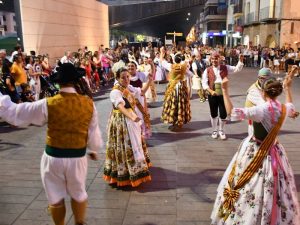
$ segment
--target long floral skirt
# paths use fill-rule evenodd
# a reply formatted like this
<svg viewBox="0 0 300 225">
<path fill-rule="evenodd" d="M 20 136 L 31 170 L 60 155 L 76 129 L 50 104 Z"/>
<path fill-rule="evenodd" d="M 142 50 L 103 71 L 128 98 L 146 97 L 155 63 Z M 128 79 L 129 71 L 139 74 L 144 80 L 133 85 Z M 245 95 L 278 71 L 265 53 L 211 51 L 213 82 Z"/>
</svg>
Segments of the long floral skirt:
<svg viewBox="0 0 300 225">
<path fill-rule="evenodd" d="M 104 174 L 103 178 L 111 184 L 115 183 L 119 186 L 125 186 L 130 185 L 134 187 L 139 185 L 144 182 L 151 181 L 151 177 L 149 172 L 149 168 L 151 165 L 149 156 L 146 145 L 142 139 L 141 134 L 141 130 L 136 123 L 126 118 L 121 112 L 117 112 L 113 111 L 111 115 L 110 120 L 108 126 L 108 139 L 106 147 L 106 158 L 104 168 Z M 138 154 L 133 151 L 140 151 L 139 153 L 141 157 L 134 157 Z M 129 132 L 136 132 L 130 134 Z"/>
<path fill-rule="evenodd" d="M 237 161 L 234 179 L 234 184 L 236 184 L 238 178 L 249 164 L 259 149 L 259 145 L 248 137 L 242 143 L 239 150 L 233 158 L 226 171 L 218 187 L 216 200 L 214 206 L 211 216 L 213 225 L 300 225 L 300 213 L 299 204 L 297 198 L 297 192 L 293 172 L 287 158 L 286 153 L 282 145 L 278 144 L 274 146 L 267 157 L 263 161 L 262 166 L 254 176 L 250 180 L 239 192 L 240 195 L 234 204 L 234 209 L 225 221 L 220 216 L 219 210 L 224 201 L 223 191 L 225 187 L 228 187 L 228 178 L 235 160 Z"/>
<path fill-rule="evenodd" d="M 162 115 L 161 118 L 164 123 L 167 123 L 175 125 L 180 126 L 187 123 L 191 120 L 191 112 L 189 96 L 186 81 L 179 81 L 169 95 L 165 96 L 163 107 Z M 168 85 L 166 90 L 168 90 L 170 85 L 171 85 L 171 81 Z"/>
</svg>

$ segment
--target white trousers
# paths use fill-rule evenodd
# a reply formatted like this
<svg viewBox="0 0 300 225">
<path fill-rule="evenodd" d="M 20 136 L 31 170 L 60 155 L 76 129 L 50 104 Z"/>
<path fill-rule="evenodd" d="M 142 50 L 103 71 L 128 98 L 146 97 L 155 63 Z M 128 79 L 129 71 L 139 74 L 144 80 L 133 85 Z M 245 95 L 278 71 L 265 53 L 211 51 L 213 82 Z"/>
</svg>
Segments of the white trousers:
<svg viewBox="0 0 300 225">
<path fill-rule="evenodd" d="M 87 173 L 87 158 L 86 156 L 78 158 L 58 158 L 47 155 L 44 151 L 41 161 L 41 175 L 42 181 L 46 194 L 48 201 L 50 205 L 56 204 L 67 197 L 68 194 L 73 199 L 78 202 L 82 202 L 86 200 L 88 196 L 85 188 L 85 184 Z"/>
</svg>

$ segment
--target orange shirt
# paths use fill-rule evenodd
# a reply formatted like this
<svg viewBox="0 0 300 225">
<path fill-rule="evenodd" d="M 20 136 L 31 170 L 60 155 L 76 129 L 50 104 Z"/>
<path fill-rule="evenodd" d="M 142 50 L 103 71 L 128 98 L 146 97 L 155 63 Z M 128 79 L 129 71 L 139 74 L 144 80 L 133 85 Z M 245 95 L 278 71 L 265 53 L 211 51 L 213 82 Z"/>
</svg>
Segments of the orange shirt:
<svg viewBox="0 0 300 225">
<path fill-rule="evenodd" d="M 21 65 L 19 65 L 15 62 L 14 62 L 11 68 L 11 73 L 12 75 L 15 80 L 15 84 L 18 85 L 22 84 L 23 83 L 27 83 L 27 77 L 26 73 L 24 69 Z"/>
</svg>

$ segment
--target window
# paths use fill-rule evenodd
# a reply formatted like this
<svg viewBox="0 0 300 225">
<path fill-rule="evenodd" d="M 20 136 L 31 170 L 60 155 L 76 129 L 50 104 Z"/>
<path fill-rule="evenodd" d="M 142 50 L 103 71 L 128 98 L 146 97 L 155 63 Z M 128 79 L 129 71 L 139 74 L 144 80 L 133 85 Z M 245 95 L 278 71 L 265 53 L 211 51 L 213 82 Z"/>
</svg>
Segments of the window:
<svg viewBox="0 0 300 225">
<path fill-rule="evenodd" d="M 13 15 L 13 20 L 16 21 L 16 17 L 14 16 Z"/>
<path fill-rule="evenodd" d="M 291 26 L 290 34 L 294 34 L 294 21 L 293 23 L 292 21 Z"/>
<path fill-rule="evenodd" d="M 3 15 L 3 21 L 6 21 L 6 17 L 7 16 Z"/>
<path fill-rule="evenodd" d="M 4 31 L 7 31 L 7 25 L 4 25 Z"/>
<path fill-rule="evenodd" d="M 14 31 L 17 32 L 17 26 L 14 26 Z"/>
</svg>

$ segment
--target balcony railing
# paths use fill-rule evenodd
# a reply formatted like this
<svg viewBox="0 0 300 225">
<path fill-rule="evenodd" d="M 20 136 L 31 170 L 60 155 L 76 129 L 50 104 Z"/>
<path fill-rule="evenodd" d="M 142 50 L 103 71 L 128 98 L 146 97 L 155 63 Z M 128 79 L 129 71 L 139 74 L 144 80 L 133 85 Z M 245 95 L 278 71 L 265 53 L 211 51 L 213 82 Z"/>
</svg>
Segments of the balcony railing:
<svg viewBox="0 0 300 225">
<path fill-rule="evenodd" d="M 218 5 L 218 0 L 207 0 L 205 3 L 205 7 L 209 6 L 210 5 Z"/>
<path fill-rule="evenodd" d="M 226 20 L 226 15 L 208 15 L 205 17 L 205 21 L 210 20 Z"/>
<path fill-rule="evenodd" d="M 270 8 L 272 7 L 265 7 L 261 9 L 260 8 L 259 17 L 260 20 L 273 19 L 277 19 L 279 16 L 279 12 L 280 8 L 278 7 Z"/>
<path fill-rule="evenodd" d="M 240 13 L 244 12 L 243 11 L 243 5 L 241 4 L 235 4 L 233 13 L 235 14 Z"/>
<path fill-rule="evenodd" d="M 253 22 L 258 22 L 258 18 L 253 11 L 252 13 L 248 13 L 246 16 L 245 21 L 245 25 L 248 24 L 255 23 Z"/>
</svg>

